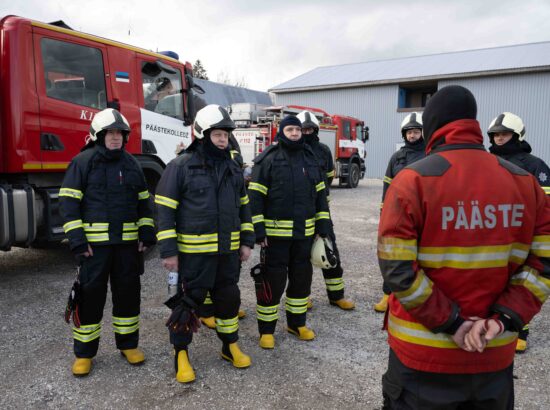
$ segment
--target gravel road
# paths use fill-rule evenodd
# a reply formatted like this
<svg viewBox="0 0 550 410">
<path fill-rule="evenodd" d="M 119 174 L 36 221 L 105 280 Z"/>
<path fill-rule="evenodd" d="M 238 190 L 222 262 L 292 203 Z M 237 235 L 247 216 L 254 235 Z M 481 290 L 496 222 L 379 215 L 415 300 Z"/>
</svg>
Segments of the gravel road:
<svg viewBox="0 0 550 410">
<path fill-rule="evenodd" d="M 157 253 L 153 253 L 146 263 L 146 273 L 142 278 L 141 346 L 146 354 L 147 362 L 138 368 L 128 365 L 115 348 L 109 312 L 104 317 L 103 335 L 92 372 L 87 378 L 73 378 L 70 369 L 73 361 L 71 331 L 61 318 L 74 273 L 74 262 L 66 246 L 48 250 L 18 249 L 6 253 L 0 252 L 0 409 L 126 408 L 265 409 L 375 409 L 381 407 L 381 376 L 385 370 L 388 351 L 385 334 L 381 329 L 383 317 L 371 309 L 381 293 L 381 279 L 376 258 L 376 234 L 382 185 L 380 180 L 363 180 L 355 190 L 333 188 L 331 205 L 345 273 L 346 294 L 357 302 L 356 311 L 344 312 L 328 304 L 320 270 L 315 271 L 312 292 L 314 306 L 308 317 L 309 324 L 318 334 L 313 342 L 300 342 L 284 331 L 285 319 L 279 322 L 276 334 L 276 349 L 264 352 L 258 345 L 257 325 L 254 318 L 255 302 L 252 282 L 248 274 L 251 265 L 257 263 L 259 253 L 255 250 L 250 262 L 243 267 L 241 282 L 242 306 L 249 315 L 240 322 L 240 347 L 252 357 L 253 363 L 249 369 L 237 370 L 219 357 L 221 345 L 214 332 L 202 326 L 190 347 L 190 356 L 198 379 L 190 386 L 175 382 L 172 353 L 164 323 L 168 310 L 162 305 L 167 295 L 165 271 L 161 268 Z M 549 304 L 532 322 L 529 348 L 526 354 L 516 357 L 516 409 L 549 409 L 550 405 L 548 384 L 550 377 Z M 106 312 L 111 310 L 109 301 Z"/>
</svg>

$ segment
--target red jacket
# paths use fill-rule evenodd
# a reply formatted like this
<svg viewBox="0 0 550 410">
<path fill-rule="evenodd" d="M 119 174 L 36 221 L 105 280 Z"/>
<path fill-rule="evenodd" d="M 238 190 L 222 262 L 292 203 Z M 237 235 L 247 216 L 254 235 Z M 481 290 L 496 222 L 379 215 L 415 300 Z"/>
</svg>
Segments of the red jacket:
<svg viewBox="0 0 550 410">
<path fill-rule="evenodd" d="M 496 371 L 506 368 L 513 362 L 517 333 L 508 330 L 491 342 L 483 353 L 470 353 L 459 348 L 445 331 L 450 329 L 459 315 L 464 319 L 475 316 L 486 318 L 496 313 L 503 314 L 510 318 L 514 328 L 519 329 L 537 313 L 550 292 L 550 202 L 535 179 L 520 168 L 485 151 L 479 123 L 474 120 L 457 120 L 446 125 L 434 133 L 426 149 L 428 157 L 402 170 L 392 182 L 385 200 L 379 227 L 378 257 L 384 277 L 392 290 L 388 321 L 389 344 L 403 363 L 412 369 L 441 373 L 476 373 Z"/>
</svg>

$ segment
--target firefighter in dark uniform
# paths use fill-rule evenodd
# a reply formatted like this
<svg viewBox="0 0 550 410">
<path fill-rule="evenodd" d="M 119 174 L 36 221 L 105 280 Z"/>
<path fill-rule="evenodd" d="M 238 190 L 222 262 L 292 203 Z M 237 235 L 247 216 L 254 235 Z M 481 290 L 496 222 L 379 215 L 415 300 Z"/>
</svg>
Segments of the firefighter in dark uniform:
<svg viewBox="0 0 550 410">
<path fill-rule="evenodd" d="M 302 124 L 302 132 L 306 142 L 315 154 L 317 161 L 321 168 L 326 188 L 328 203 L 330 200 L 329 189 L 335 174 L 334 164 L 332 154 L 329 147 L 319 141 L 319 122 L 315 116 L 309 111 L 303 111 L 297 115 Z M 329 303 L 338 307 L 344 310 L 350 310 L 355 308 L 355 304 L 352 300 L 344 298 L 344 290 L 343 271 L 337 246 L 333 225 L 331 222 L 329 237 L 332 242 L 333 249 L 337 259 L 337 264 L 334 268 L 322 269 L 323 275 L 325 282 Z"/>
<path fill-rule="evenodd" d="M 423 125 L 422 122 L 422 117 L 420 113 L 413 112 L 405 117 L 401 124 L 401 132 L 404 144 L 399 150 L 394 153 L 390 159 L 383 181 L 383 190 L 382 201 L 380 207 L 382 209 L 386 193 L 393 179 L 402 169 L 415 162 L 425 157 L 425 144 L 422 132 Z M 388 285 L 384 282 L 383 287 L 383 295 L 380 301 L 374 305 L 374 310 L 378 312 L 385 312 L 387 309 L 389 296 L 391 291 Z"/>
<path fill-rule="evenodd" d="M 178 271 L 180 286 L 172 315 L 168 322 L 171 342 L 175 349 L 176 380 L 185 384 L 196 379 L 194 371 L 189 361 L 188 347 L 192 340 L 193 322 L 196 311 L 209 293 L 213 302 L 217 335 L 223 342 L 221 356 L 240 369 L 251 365 L 250 357 L 240 351 L 238 344 L 238 313 L 240 302 L 240 292 L 237 284 L 240 272 L 240 261 L 247 261 L 254 243 L 254 232 L 251 218 L 249 201 L 240 167 L 230 156 L 228 145 L 228 136 L 235 126 L 226 110 L 217 105 L 209 105 L 198 111 L 194 125 L 195 140 L 185 152 L 169 163 L 157 187 L 155 201 L 158 206 L 158 238 L 163 266 L 171 271 Z M 181 326 L 175 326 L 170 322 L 178 315 Z"/>
<path fill-rule="evenodd" d="M 208 292 L 204 302 L 197 311 L 201 323 L 211 330 L 216 329 L 215 314 L 215 310 L 212 299 L 209 292 Z M 238 164 L 240 168 L 244 168 L 244 162 L 240 151 L 240 147 L 235 137 L 231 133 L 229 136 L 229 149 L 230 157 Z M 246 317 L 246 311 L 239 309 L 237 318 L 242 319 Z"/>
<path fill-rule="evenodd" d="M 257 299 L 257 315 L 260 337 L 260 347 L 267 349 L 274 348 L 275 340 L 273 335 L 278 317 L 278 306 L 288 280 L 285 303 L 288 331 L 302 340 L 312 340 L 315 336 L 314 332 L 306 326 L 307 304 L 311 289 L 312 269 L 310 258 L 312 243 L 315 233 L 325 237 L 330 233 L 330 218 L 324 181 L 321 170 L 310 147 L 306 144 L 301 132 L 301 121 L 294 116 L 287 116 L 281 121 L 277 136 L 279 144 L 271 146 L 256 158 L 249 189 L 256 240 L 265 250 L 265 280 L 271 291 L 267 299 Z"/>
<path fill-rule="evenodd" d="M 113 327 L 117 347 L 130 364 L 141 364 L 144 360 L 143 352 L 138 348 L 140 301 L 140 274 L 144 272 L 142 252 L 155 243 L 153 215 L 151 201 L 144 175 L 139 164 L 134 157 L 125 151 L 124 146 L 128 141 L 130 130 L 128 122 L 116 109 L 106 109 L 96 114 L 91 124 L 89 141 L 80 154 L 74 158 L 68 168 L 59 194 L 61 213 L 65 223 L 64 229 L 69 241 L 71 251 L 80 257 L 81 265 L 80 270 L 81 298 L 79 306 L 81 326 L 73 328 L 75 361 L 72 370 L 75 376 L 85 376 L 90 372 L 92 361 L 98 349 L 103 311 L 107 293 L 107 284 L 110 279 L 113 303 Z"/>
<path fill-rule="evenodd" d="M 491 123 L 487 131 L 491 145 L 489 149 L 492 153 L 513 163 L 533 175 L 541 186 L 547 195 L 550 195 L 550 170 L 547 164 L 541 159 L 531 154 L 532 148 L 525 139 L 525 127 L 521 117 L 509 112 L 504 112 L 495 118 Z M 516 349 L 517 353 L 524 353 L 527 347 L 527 339 L 529 332 L 529 324 L 526 324 L 519 334 Z"/>
</svg>

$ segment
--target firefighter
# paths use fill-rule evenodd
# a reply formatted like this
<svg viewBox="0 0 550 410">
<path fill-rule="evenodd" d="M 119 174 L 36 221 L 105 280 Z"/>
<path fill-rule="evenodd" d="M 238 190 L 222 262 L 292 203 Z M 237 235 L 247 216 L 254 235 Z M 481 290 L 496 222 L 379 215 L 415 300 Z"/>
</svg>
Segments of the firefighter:
<svg viewBox="0 0 550 410">
<path fill-rule="evenodd" d="M 312 149 L 321 168 L 327 194 L 327 202 L 330 202 L 329 189 L 335 174 L 333 158 L 329 147 L 319 141 L 319 122 L 315 116 L 309 111 L 302 111 L 297 116 L 302 124 L 302 133 L 305 139 L 305 143 Z M 355 304 L 352 300 L 344 298 L 344 290 L 343 271 L 337 246 L 333 225 L 331 223 L 329 235 L 337 261 L 335 268 L 322 269 L 323 275 L 325 282 L 329 303 L 344 310 L 351 310 L 355 308 Z"/>
<path fill-rule="evenodd" d="M 193 320 L 196 311 L 209 293 L 213 303 L 217 335 L 223 341 L 221 356 L 238 368 L 245 368 L 251 365 L 250 357 L 240 350 L 238 344 L 238 313 L 240 302 L 240 292 L 237 284 L 239 279 L 240 261 L 247 261 L 254 243 L 254 232 L 251 220 L 249 200 L 240 167 L 230 156 L 227 139 L 235 126 L 225 109 L 217 105 L 208 105 L 198 112 L 193 126 L 195 139 L 187 151 L 169 163 L 157 187 L 155 201 L 158 206 L 158 238 L 163 266 L 170 271 L 178 271 L 180 286 L 169 322 L 170 342 L 174 345 L 176 376 L 177 382 L 186 383 L 195 381 L 195 374 L 189 360 L 188 347 L 192 340 Z"/>
<path fill-rule="evenodd" d="M 381 271 L 391 291 L 387 327 L 390 350 L 388 369 L 383 378 L 384 408 L 421 409 L 461 408 L 492 409 L 512 409 L 514 404 L 513 363 L 518 332 L 540 310 L 550 291 L 550 203 L 534 177 L 520 168 L 485 151 L 480 126 L 476 120 L 477 106 L 472 92 L 460 86 L 447 86 L 438 91 L 428 102 L 423 115 L 427 157 L 402 170 L 391 183 L 386 195 L 378 232 L 378 255 Z"/>
<path fill-rule="evenodd" d="M 266 298 L 260 298 L 257 291 L 257 315 L 260 337 L 260 346 L 265 349 L 273 349 L 275 345 L 274 332 L 278 317 L 278 306 L 288 280 L 285 303 L 288 331 L 302 340 L 313 340 L 316 334 L 306 326 L 307 303 L 311 288 L 312 268 L 310 257 L 312 243 L 315 233 L 326 237 L 330 231 L 330 220 L 324 180 L 321 170 L 310 147 L 306 144 L 301 132 L 301 122 L 296 116 L 287 116 L 280 123 L 277 136 L 278 144 L 269 146 L 261 155 L 256 158 L 249 189 L 256 240 L 265 250 L 265 282 L 269 291 Z"/>
<path fill-rule="evenodd" d="M 155 243 L 151 201 L 144 175 L 138 162 L 124 148 L 129 139 L 130 129 L 128 122 L 118 111 L 108 108 L 96 114 L 91 124 L 88 143 L 69 165 L 59 194 L 61 211 L 64 222 L 64 229 L 69 241 L 71 251 L 81 259 L 80 272 L 81 294 L 79 308 L 81 326 L 73 328 L 75 361 L 72 369 L 74 376 L 84 376 L 90 373 L 93 358 L 97 353 L 101 329 L 101 321 L 107 293 L 107 284 L 110 279 L 113 304 L 113 327 L 117 347 L 130 364 L 136 365 L 144 362 L 144 353 L 138 348 L 140 301 L 140 275 L 144 270 L 142 252 Z"/>
<path fill-rule="evenodd" d="M 414 112 L 405 117 L 401 124 L 401 134 L 405 144 L 391 156 L 383 181 L 383 190 L 382 201 L 379 208 L 382 209 L 386 193 L 393 179 L 402 169 L 415 162 L 425 157 L 425 142 L 422 133 L 423 128 L 421 114 Z M 386 312 L 388 305 L 388 299 L 391 291 L 388 285 L 384 282 L 383 287 L 383 295 L 379 302 L 374 305 L 374 310 L 381 313 Z"/>
<path fill-rule="evenodd" d="M 546 163 L 541 159 L 531 154 L 532 148 L 525 139 L 525 127 L 521 117 L 509 112 L 504 112 L 495 118 L 490 124 L 487 132 L 491 144 L 489 148 L 490 152 L 513 163 L 533 175 L 537 180 L 547 195 L 550 195 L 550 170 Z M 517 353 L 524 353 L 527 347 L 527 339 L 529 332 L 529 323 L 519 333 L 516 349 Z"/>
</svg>

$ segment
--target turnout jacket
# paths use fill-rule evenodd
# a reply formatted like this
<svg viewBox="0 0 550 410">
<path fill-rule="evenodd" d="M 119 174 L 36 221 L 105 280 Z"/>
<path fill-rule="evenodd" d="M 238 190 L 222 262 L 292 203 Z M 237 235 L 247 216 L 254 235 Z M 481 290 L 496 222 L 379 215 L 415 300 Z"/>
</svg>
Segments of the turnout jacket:
<svg viewBox="0 0 550 410">
<path fill-rule="evenodd" d="M 332 154 L 329 147 L 325 144 L 317 140 L 307 143 L 310 147 L 314 154 L 319 165 L 321 169 L 323 178 L 325 182 L 326 189 L 327 201 L 330 201 L 330 186 L 334 178 L 335 174 L 334 162 Z"/>
<path fill-rule="evenodd" d="M 320 168 L 310 147 L 305 143 L 303 149 L 291 150 L 284 147 L 283 142 L 269 147 L 256 159 L 249 188 L 252 210 L 252 218 L 257 240 L 261 241 L 266 237 L 276 237 L 280 239 L 304 239 L 312 236 L 316 233 L 324 236 L 328 235 L 330 228 L 330 218 L 326 193 L 326 185 Z"/>
<path fill-rule="evenodd" d="M 405 167 L 425 157 L 425 144 L 411 145 L 406 144 L 392 155 L 389 161 L 383 181 L 383 188 L 382 201 L 379 208 L 382 208 L 387 191 L 394 177 Z"/>
<path fill-rule="evenodd" d="M 550 195 L 550 169 L 546 163 L 541 159 L 531 154 L 531 147 L 526 141 L 522 141 L 520 148 L 522 150 L 514 153 L 506 154 L 493 153 L 513 163 L 533 175 L 537 180 L 547 195 Z"/>
<path fill-rule="evenodd" d="M 207 160 L 202 145 L 198 145 L 195 150 L 186 152 L 169 163 L 158 184 L 155 197 L 158 213 L 158 239 L 162 258 L 173 256 L 179 252 L 197 254 L 222 254 L 238 251 L 241 244 L 252 248 L 254 244 L 254 231 L 251 219 L 249 200 L 240 166 L 228 156 L 220 161 Z"/>
<path fill-rule="evenodd" d="M 65 223 L 63 227 L 69 241 L 71 250 L 77 253 L 86 252 L 87 244 L 102 245 L 121 244 L 141 241 L 147 245 L 155 244 L 153 213 L 151 200 L 143 172 L 137 160 L 123 149 L 118 157 L 103 146 L 94 145 L 75 156 L 67 169 L 62 186 L 59 193 L 61 214 Z"/>
<path fill-rule="evenodd" d="M 392 290 L 387 325 L 389 344 L 403 364 L 416 370 L 440 373 L 476 373 L 498 371 L 510 366 L 514 358 L 517 333 L 540 309 L 550 290 L 550 203 L 534 178 L 524 170 L 485 151 L 479 123 L 475 120 L 460 120 L 451 122 L 435 132 L 427 147 L 428 157 L 411 165 L 399 173 L 388 190 L 379 225 L 378 250 L 379 264 L 385 280 Z M 487 318 L 497 314 L 506 325 L 506 331 L 490 342 L 482 353 L 463 351 L 450 338 L 462 320 L 471 317 Z"/>
</svg>

